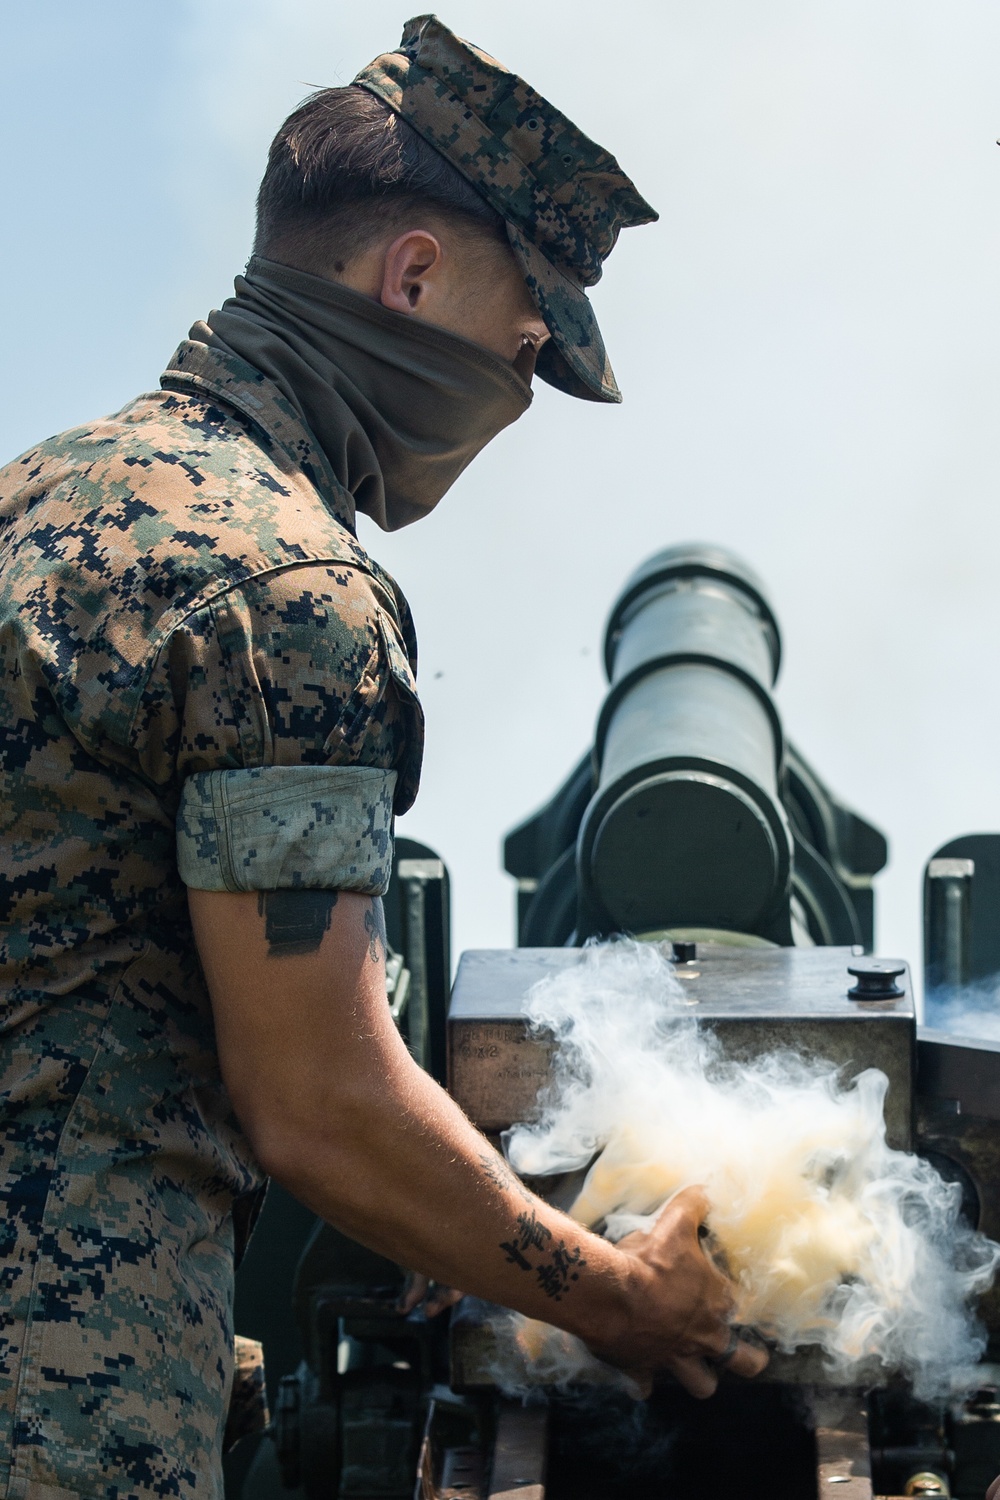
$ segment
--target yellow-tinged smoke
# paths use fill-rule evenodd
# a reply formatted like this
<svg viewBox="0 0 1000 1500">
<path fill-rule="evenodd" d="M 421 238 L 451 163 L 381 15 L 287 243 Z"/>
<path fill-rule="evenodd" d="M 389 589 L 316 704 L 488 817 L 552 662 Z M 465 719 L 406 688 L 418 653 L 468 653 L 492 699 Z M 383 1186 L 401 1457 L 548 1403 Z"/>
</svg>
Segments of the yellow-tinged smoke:
<svg viewBox="0 0 1000 1500">
<path fill-rule="evenodd" d="M 823 1347 L 832 1376 L 845 1382 L 874 1363 L 906 1372 L 924 1394 L 940 1385 L 948 1369 L 976 1358 L 985 1346 L 969 1309 L 971 1298 L 989 1284 L 1000 1260 L 1000 1248 L 961 1224 L 958 1187 L 945 1183 L 927 1162 L 886 1146 L 883 1117 L 886 1076 L 872 1069 L 845 1083 L 832 1065 L 783 1052 L 741 1066 L 724 1060 L 715 1041 L 692 1021 L 669 963 L 653 946 L 622 942 L 586 950 L 582 963 L 537 986 L 528 999 L 529 1016 L 557 1038 L 555 1083 L 538 1124 L 517 1126 L 506 1139 L 509 1158 L 522 1175 L 546 1175 L 591 1165 L 570 1213 L 615 1240 L 646 1226 L 675 1190 L 695 1182 L 706 1186 L 712 1205 L 709 1223 L 717 1249 L 736 1285 L 736 1321 L 756 1327 L 786 1352 L 811 1344 Z M 594 1363 L 573 1339 L 521 1320 L 517 1334 L 522 1353 L 548 1381 L 593 1376 Z"/>
</svg>

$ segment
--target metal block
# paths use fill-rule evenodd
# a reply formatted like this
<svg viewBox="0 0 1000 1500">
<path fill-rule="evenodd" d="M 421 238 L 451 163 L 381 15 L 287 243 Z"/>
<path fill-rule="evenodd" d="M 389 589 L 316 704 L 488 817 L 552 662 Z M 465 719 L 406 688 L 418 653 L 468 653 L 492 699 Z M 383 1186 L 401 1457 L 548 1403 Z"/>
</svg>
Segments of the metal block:
<svg viewBox="0 0 1000 1500">
<path fill-rule="evenodd" d="M 849 1078 L 869 1066 L 881 1069 L 889 1078 L 886 1117 L 888 1143 L 899 1149 L 911 1148 L 915 1029 L 914 1007 L 908 971 L 902 971 L 899 997 L 871 1002 L 849 999 L 847 991 L 856 982 L 847 969 L 860 961 L 852 948 L 742 948 L 700 943 L 693 961 L 676 966 L 690 1012 L 717 1035 L 727 1056 L 740 1061 L 783 1049 L 832 1062 Z M 539 1091 L 551 1077 L 552 1042 L 529 1031 L 524 1014 L 525 999 L 535 982 L 583 962 L 581 949 L 471 950 L 462 955 L 454 985 L 449 1014 L 449 1088 L 459 1104 L 478 1127 L 492 1134 L 533 1116 Z"/>
<path fill-rule="evenodd" d="M 867 1411 L 863 1400 L 856 1392 L 831 1390 L 813 1393 L 811 1404 L 816 1423 L 817 1471 L 817 1500 L 871 1500 L 872 1490 Z"/>
<path fill-rule="evenodd" d="M 548 1413 L 543 1407 L 526 1408 L 514 1403 L 502 1403 L 498 1415 L 491 1479 L 488 1494 L 490 1500 L 545 1500 L 545 1477 L 547 1453 L 547 1429 Z"/>
</svg>

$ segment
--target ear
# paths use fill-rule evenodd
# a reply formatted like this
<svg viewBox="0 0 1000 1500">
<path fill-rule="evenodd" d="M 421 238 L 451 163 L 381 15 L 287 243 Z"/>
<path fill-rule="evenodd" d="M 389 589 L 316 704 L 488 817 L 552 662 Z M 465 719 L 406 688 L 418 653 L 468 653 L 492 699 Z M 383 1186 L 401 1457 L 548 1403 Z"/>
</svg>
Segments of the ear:
<svg viewBox="0 0 1000 1500">
<path fill-rule="evenodd" d="M 415 314 L 426 299 L 429 291 L 440 281 L 444 258 L 441 243 L 429 230 L 410 230 L 397 238 L 386 250 L 380 299 L 384 306 L 398 312 Z"/>
</svg>

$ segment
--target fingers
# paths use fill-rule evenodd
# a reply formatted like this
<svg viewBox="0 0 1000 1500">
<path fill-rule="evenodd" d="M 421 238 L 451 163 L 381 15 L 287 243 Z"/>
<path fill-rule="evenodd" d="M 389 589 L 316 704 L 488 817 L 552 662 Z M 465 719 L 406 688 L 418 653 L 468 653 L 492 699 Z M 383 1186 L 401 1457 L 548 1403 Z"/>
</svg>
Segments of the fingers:
<svg viewBox="0 0 1000 1500">
<path fill-rule="evenodd" d="M 462 1291 L 432 1282 L 430 1278 L 422 1273 L 410 1272 L 403 1292 L 397 1302 L 396 1309 L 403 1316 L 407 1316 L 423 1303 L 425 1315 L 429 1318 L 435 1317 L 448 1308 L 456 1304 L 465 1295 Z"/>
<path fill-rule="evenodd" d="M 1000 1500 L 1000 1476 L 990 1485 L 986 1495 L 986 1500 Z"/>
<path fill-rule="evenodd" d="M 702 1399 L 714 1394 L 722 1367 L 745 1379 L 759 1375 L 769 1363 L 768 1350 L 732 1326 L 736 1287 L 724 1267 L 717 1263 L 721 1252 L 704 1226 L 711 1205 L 705 1189 L 697 1185 L 683 1189 L 667 1202 L 648 1232 L 627 1237 L 618 1243 L 618 1250 L 633 1257 L 645 1267 L 643 1282 L 646 1311 L 641 1329 L 609 1361 L 631 1371 L 669 1368 L 691 1394 Z"/>
<path fill-rule="evenodd" d="M 678 1219 L 688 1220 L 695 1235 L 708 1216 L 711 1206 L 707 1191 L 700 1185 L 692 1185 L 678 1191 L 664 1206 L 650 1232 L 654 1235 L 664 1221 L 675 1224 Z"/>
<path fill-rule="evenodd" d="M 722 1316 L 723 1304 L 727 1310 L 733 1303 L 732 1285 L 724 1267 L 719 1264 L 720 1250 L 710 1229 L 705 1222 L 712 1206 L 704 1188 L 698 1184 L 681 1190 L 664 1205 L 646 1238 L 647 1254 L 653 1255 L 678 1241 L 678 1237 L 692 1249 L 697 1245 L 699 1251 L 698 1262 L 706 1261 L 710 1270 L 705 1290 L 712 1282 L 720 1299 L 718 1310 Z M 618 1243 L 620 1248 L 629 1248 L 629 1236 Z"/>
<path fill-rule="evenodd" d="M 752 1378 L 761 1373 L 768 1363 L 769 1355 L 767 1350 L 738 1338 L 732 1353 L 724 1360 L 711 1360 L 696 1356 L 676 1358 L 668 1362 L 666 1367 L 689 1393 L 697 1399 L 707 1399 L 714 1395 L 718 1387 L 721 1369 L 725 1368 L 744 1378 Z M 650 1394 L 653 1382 L 633 1372 L 628 1372 L 633 1382 L 640 1387 L 642 1400 Z M 997 1480 L 994 1492 L 987 1496 L 987 1500 L 1000 1500 L 1000 1480 Z"/>
<path fill-rule="evenodd" d="M 722 1363 L 724 1368 L 743 1378 L 753 1378 L 761 1373 L 766 1367 L 769 1361 L 769 1353 L 765 1348 L 738 1338 L 735 1347 Z"/>
<path fill-rule="evenodd" d="M 676 1237 L 678 1230 L 694 1239 L 698 1238 L 704 1221 L 710 1209 L 710 1201 L 704 1188 L 698 1184 L 679 1190 L 662 1206 L 648 1230 L 633 1231 L 618 1242 L 620 1249 L 636 1248 L 642 1244 L 653 1246 Z"/>
<path fill-rule="evenodd" d="M 760 1374 L 769 1363 L 769 1352 L 760 1343 L 741 1338 L 734 1329 L 726 1329 L 726 1347 L 722 1352 L 707 1358 L 695 1355 L 674 1359 L 668 1366 L 689 1393 L 701 1400 L 711 1396 L 717 1388 L 721 1370 L 725 1369 L 743 1378 L 752 1378 Z"/>
<path fill-rule="evenodd" d="M 652 1395 L 654 1384 L 653 1377 L 647 1372 L 624 1371 L 627 1393 L 637 1401 L 645 1401 Z"/>
<path fill-rule="evenodd" d="M 396 1304 L 397 1310 L 401 1315 L 406 1316 L 411 1312 L 423 1301 L 427 1294 L 430 1286 L 430 1279 L 422 1273 L 409 1272 L 404 1290 Z"/>
<path fill-rule="evenodd" d="M 752 1378 L 761 1373 L 768 1363 L 769 1356 L 766 1350 L 738 1338 L 733 1351 L 724 1361 L 711 1362 L 694 1356 L 672 1360 L 668 1367 L 677 1379 L 690 1394 L 698 1399 L 706 1399 L 714 1395 L 719 1383 L 719 1368 L 723 1367 L 744 1378 Z M 996 1498 L 992 1493 L 986 1500 L 996 1500 L 1000 1495 L 1000 1480 L 996 1487 Z"/>
<path fill-rule="evenodd" d="M 425 1303 L 425 1313 L 428 1318 L 436 1317 L 445 1310 L 457 1304 L 465 1294 L 459 1289 L 435 1284 L 433 1289 L 428 1296 Z"/>
<path fill-rule="evenodd" d="M 738 1374 L 752 1376 L 761 1372 L 769 1362 L 770 1352 L 756 1330 L 727 1324 L 717 1335 L 718 1342 L 713 1341 L 708 1351 L 709 1360 L 717 1366 L 732 1369 Z"/>
<path fill-rule="evenodd" d="M 705 1360 L 694 1356 L 675 1359 L 669 1363 L 668 1367 L 680 1383 L 690 1394 L 698 1399 L 707 1399 L 714 1394 L 718 1386 L 718 1374 Z"/>
</svg>

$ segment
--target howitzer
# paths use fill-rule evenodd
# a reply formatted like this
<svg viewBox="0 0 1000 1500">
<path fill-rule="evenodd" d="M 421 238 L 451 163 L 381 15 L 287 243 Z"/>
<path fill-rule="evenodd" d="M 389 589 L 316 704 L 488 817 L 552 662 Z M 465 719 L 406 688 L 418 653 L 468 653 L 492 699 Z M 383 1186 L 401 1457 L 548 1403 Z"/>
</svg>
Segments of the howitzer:
<svg viewBox="0 0 1000 1500">
<path fill-rule="evenodd" d="M 470 1118 L 492 1137 L 530 1114 L 550 1075 L 552 1048 L 524 1022 L 525 997 L 536 979 L 576 965 L 585 939 L 624 933 L 668 946 L 703 1023 L 731 1058 L 748 1059 L 782 1048 L 831 1060 L 848 1076 L 875 1065 L 889 1078 L 885 1125 L 892 1145 L 925 1153 L 961 1190 L 965 1214 L 1000 1239 L 1000 1045 L 919 1030 L 907 964 L 874 958 L 873 877 L 887 860 L 884 836 L 834 797 L 785 737 L 772 694 L 782 654 L 779 627 L 762 585 L 744 564 L 716 547 L 685 546 L 659 553 L 636 571 L 612 607 L 604 642 L 609 685 L 591 748 L 545 806 L 505 839 L 505 866 L 517 881 L 517 949 L 465 953 L 449 984 L 447 872 L 431 850 L 401 843 L 388 897 L 390 1004 L 415 1056 L 449 1087 Z M 808 1351 L 774 1361 L 765 1382 L 727 1385 L 703 1407 L 667 1384 L 643 1407 L 641 1454 L 627 1438 L 638 1420 L 626 1401 L 605 1391 L 582 1402 L 549 1392 L 546 1404 L 522 1409 L 495 1389 L 504 1356 L 504 1319 L 482 1304 L 463 1306 L 444 1324 L 394 1312 L 403 1272 L 303 1214 L 284 1194 L 274 1193 L 237 1282 L 238 1331 L 264 1339 L 275 1416 L 248 1475 L 231 1458 L 226 1490 L 233 1500 L 274 1500 L 291 1495 L 361 1500 L 610 1500 L 650 1496 L 870 1500 L 873 1495 L 937 1494 L 977 1500 L 1000 1465 L 1000 1411 L 993 1365 L 956 1373 L 954 1398 L 925 1407 L 890 1382 L 864 1392 L 827 1390 L 823 1366 Z M 991 893 L 1000 870 L 995 837 L 980 834 L 939 851 L 926 872 L 926 966 L 931 981 L 959 982 L 1000 970 L 1000 927 Z M 1000 1335 L 1000 1302 L 990 1293 L 981 1309 L 994 1340 Z"/>
<path fill-rule="evenodd" d="M 641 934 L 670 928 L 777 942 L 873 945 L 872 878 L 887 861 L 886 840 L 874 827 L 838 802 L 785 737 L 772 694 L 782 658 L 779 627 L 759 581 L 747 566 L 717 547 L 685 546 L 667 549 L 647 561 L 628 581 L 611 610 L 603 645 L 610 686 L 597 721 L 594 745 L 543 809 L 507 836 L 504 867 L 518 880 L 518 941 L 524 946 L 553 946 L 619 931 Z"/>
</svg>

